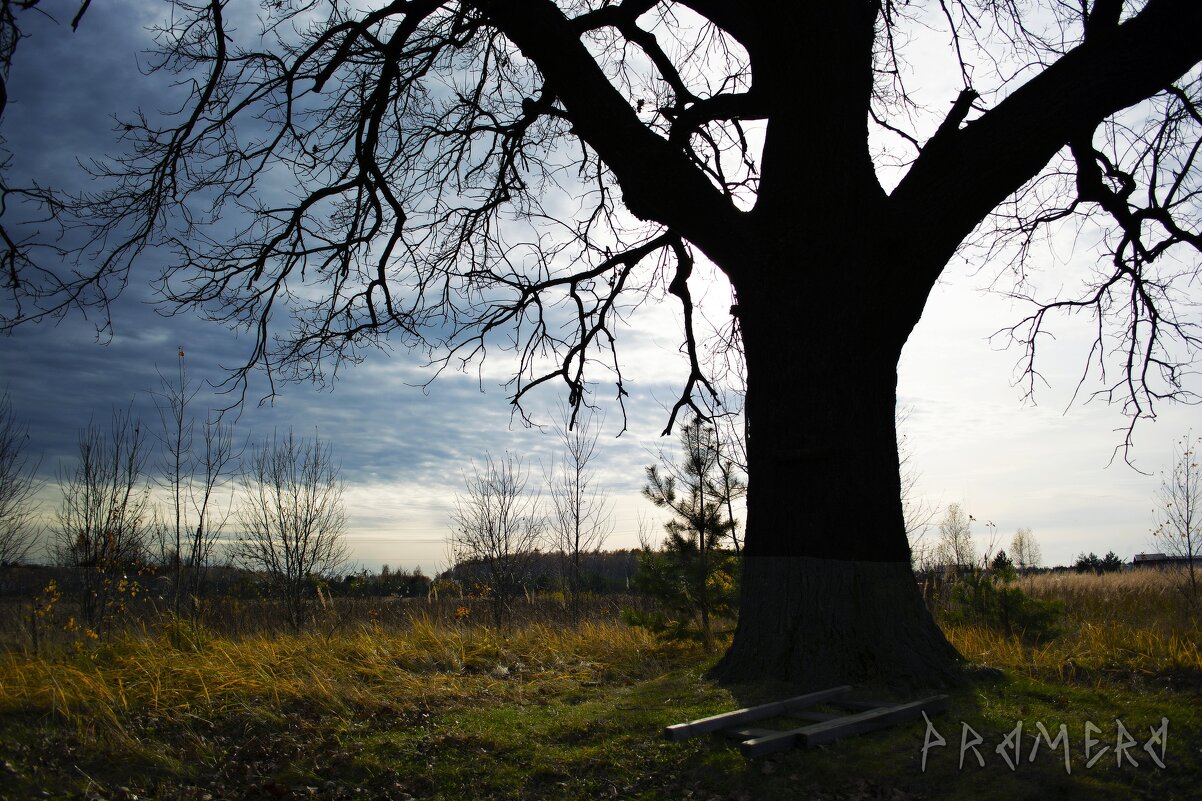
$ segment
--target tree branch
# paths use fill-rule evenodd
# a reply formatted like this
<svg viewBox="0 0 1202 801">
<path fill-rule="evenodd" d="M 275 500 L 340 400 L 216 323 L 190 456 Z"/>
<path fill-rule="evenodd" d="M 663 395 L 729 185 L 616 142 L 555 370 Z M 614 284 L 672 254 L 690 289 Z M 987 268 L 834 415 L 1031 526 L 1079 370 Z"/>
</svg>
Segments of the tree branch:
<svg viewBox="0 0 1202 801">
<path fill-rule="evenodd" d="M 1079 45 L 997 105 L 966 126 L 929 142 L 890 198 L 889 206 L 902 217 L 913 241 L 937 255 L 925 261 L 940 268 L 965 236 L 995 207 L 1037 173 L 1079 130 L 1097 125 L 1106 116 L 1161 91 L 1202 60 L 1202 38 L 1195 35 L 1202 26 L 1202 5 L 1193 0 L 1151 0 L 1139 14 L 1111 31 L 1102 32 Z M 923 276 L 933 282 L 938 275 Z"/>
<path fill-rule="evenodd" d="M 734 207 L 677 149 L 648 129 L 638 118 L 629 102 L 617 92 L 572 30 L 572 24 L 550 0 L 473 0 L 473 4 L 499 25 L 528 58 L 535 63 L 571 117 L 576 134 L 589 143 L 618 179 L 626 208 L 639 219 L 659 221 L 702 248 L 719 263 L 733 262 L 724 256 L 740 249 L 744 228 Z"/>
</svg>

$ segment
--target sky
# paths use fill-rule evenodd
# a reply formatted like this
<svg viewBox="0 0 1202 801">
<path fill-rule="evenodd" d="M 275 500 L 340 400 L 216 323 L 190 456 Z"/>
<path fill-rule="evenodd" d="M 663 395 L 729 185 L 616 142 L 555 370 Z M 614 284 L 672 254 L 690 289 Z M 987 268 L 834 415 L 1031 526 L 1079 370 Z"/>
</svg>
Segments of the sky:
<svg viewBox="0 0 1202 801">
<path fill-rule="evenodd" d="M 1161 405 L 1158 419 L 1139 424 L 1130 457 L 1141 473 L 1114 456 L 1128 421 L 1119 408 L 1098 402 L 1069 404 L 1089 349 L 1086 321 L 1058 321 L 1040 356 L 1046 382 L 1033 404 L 1014 383 L 1021 354 L 989 336 L 1028 313 L 1021 304 L 987 290 L 990 269 L 960 260 L 949 265 L 904 353 L 899 370 L 899 407 L 906 411 L 905 433 L 921 500 L 937 510 L 958 502 L 974 517 L 977 548 L 1007 547 L 1017 527 L 1032 528 L 1046 564 L 1068 564 L 1078 553 L 1114 551 L 1128 561 L 1138 552 L 1158 549 L 1150 536 L 1155 489 L 1171 460 L 1173 443 L 1191 429 L 1202 433 L 1197 407 Z M 504 354 L 469 374 L 445 373 L 424 388 L 432 373 L 421 356 L 399 349 L 369 353 L 364 363 L 346 368 L 331 388 L 289 383 L 268 406 L 254 403 L 266 390 L 257 376 L 238 418 L 238 436 L 253 441 L 290 428 L 331 441 L 347 484 L 348 538 L 356 565 L 375 570 L 383 563 L 433 571 L 446 565 L 445 539 L 455 495 L 474 462 L 509 449 L 521 454 L 536 481 L 556 451 L 552 433 L 528 429 L 511 416 L 505 384 L 513 365 Z M 153 426 L 160 373 L 171 375 L 181 348 L 191 377 L 219 383 L 225 368 L 237 365 L 247 343 L 229 331 L 186 315 L 162 316 L 146 282 L 134 281 L 113 308 L 114 334 L 97 340 L 94 320 L 77 315 L 0 337 L 0 389 L 8 391 L 15 413 L 29 428 L 30 451 L 40 460 L 42 515 L 49 519 L 58 500 L 57 475 L 72 464 L 78 429 L 126 407 Z M 170 106 L 170 88 L 158 77 L 141 76 L 137 54 L 146 46 L 144 28 L 164 6 L 123 0 L 92 6 L 76 34 L 66 26 L 75 5 L 50 4 L 61 24 L 31 19 L 9 77 L 10 102 L 0 129 L 14 158 L 10 177 L 80 187 L 78 161 L 113 149 L 113 114 Z M 640 495 L 644 466 L 676 444 L 659 436 L 687 372 L 679 352 L 679 311 L 668 301 L 651 304 L 624 329 L 627 429 L 619 438 L 620 409 L 608 404 L 596 479 L 613 497 L 615 529 L 606 547 L 635 547 L 640 519 L 654 530 L 655 511 Z M 1042 280 L 1072 286 L 1091 258 L 1061 239 L 1052 243 Z M 700 273 L 692 285 L 716 319 L 729 304 L 729 291 L 721 281 Z M 956 88 L 934 62 L 914 68 L 935 103 L 953 100 Z M 545 392 L 532 405 L 536 419 L 548 423 L 559 397 Z M 229 397 L 205 391 L 195 407 L 226 405 Z"/>
</svg>

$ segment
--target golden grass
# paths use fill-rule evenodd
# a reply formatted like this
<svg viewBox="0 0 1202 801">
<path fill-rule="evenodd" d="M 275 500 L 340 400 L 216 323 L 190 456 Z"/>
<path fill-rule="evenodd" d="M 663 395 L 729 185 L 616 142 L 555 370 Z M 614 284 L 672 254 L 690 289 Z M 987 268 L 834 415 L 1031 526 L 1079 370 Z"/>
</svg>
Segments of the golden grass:
<svg viewBox="0 0 1202 801">
<path fill-rule="evenodd" d="M 1155 675 L 1190 671 L 1202 673 L 1202 658 L 1197 631 L 1191 636 L 1177 633 L 1165 634 L 1118 623 L 1089 625 L 1050 641 L 1036 644 L 1026 643 L 1019 637 L 976 626 L 946 626 L 944 630 L 952 644 L 969 660 L 994 666 L 1050 673 L 1062 679 L 1073 678 L 1086 671 L 1116 671 Z"/>
<path fill-rule="evenodd" d="M 1161 617 L 1165 612 L 1182 608 L 1186 600 L 1184 590 L 1186 579 L 1181 571 L 1137 570 L 1103 574 L 1048 573 L 1026 577 L 1019 580 L 1018 585 L 1024 592 L 1039 598 L 1052 598 L 1064 601 L 1068 614 L 1086 617 L 1132 615 Z"/>
<path fill-rule="evenodd" d="M 48 714 L 83 728 L 119 731 L 130 717 L 209 720 L 229 715 L 271 717 L 296 707 L 339 714 L 388 708 L 402 712 L 477 698 L 521 700 L 529 694 L 592 683 L 626 683 L 652 677 L 701 654 L 696 646 L 662 643 L 644 630 L 613 620 L 572 627 L 534 622 L 503 631 L 418 617 L 400 627 L 356 626 L 330 634 L 225 636 L 177 625 L 118 637 L 109 642 L 80 641 L 79 647 L 39 656 L 13 650 L 0 654 L 0 714 Z M 1105 575 L 1045 575 L 1023 578 L 1020 585 L 1031 596 L 1063 600 L 1066 609 L 1062 635 L 1036 644 L 975 625 L 944 625 L 949 640 L 971 661 L 1067 679 L 1117 672 L 1151 675 L 1191 673 L 1202 677 L 1202 631 L 1173 574 L 1142 572 Z"/>
<path fill-rule="evenodd" d="M 1045 673 L 1065 679 L 1109 671 L 1150 675 L 1192 673 L 1202 676 L 1202 633 L 1197 606 L 1191 607 L 1183 590 L 1185 578 L 1180 572 L 1143 570 L 1104 574 L 1043 574 L 1020 579 L 1018 587 L 1035 598 L 1060 600 L 1065 606 L 1064 632 L 1058 637 L 1041 643 L 1030 643 L 985 627 L 944 625 L 949 640 L 970 660 L 1001 667 Z"/>
<path fill-rule="evenodd" d="M 313 634 L 246 637 L 239 639 L 210 635 L 183 639 L 168 632 L 155 636 L 127 636 L 82 652 L 39 657 L 16 652 L 0 655 L 0 713 L 49 713 L 83 727 L 120 728 L 119 721 L 131 715 L 161 716 L 177 720 L 190 716 L 209 719 L 233 712 L 270 716 L 294 706 L 336 712 L 388 707 L 400 710 L 419 708 L 423 703 L 482 695 L 514 697 L 542 683 L 621 680 L 645 677 L 663 669 L 661 658 L 671 654 L 647 633 L 618 622 L 586 624 L 577 629 L 532 624 L 506 633 L 478 627 L 442 626 L 420 618 L 401 631 L 381 631 L 365 627 L 328 637 Z"/>
</svg>

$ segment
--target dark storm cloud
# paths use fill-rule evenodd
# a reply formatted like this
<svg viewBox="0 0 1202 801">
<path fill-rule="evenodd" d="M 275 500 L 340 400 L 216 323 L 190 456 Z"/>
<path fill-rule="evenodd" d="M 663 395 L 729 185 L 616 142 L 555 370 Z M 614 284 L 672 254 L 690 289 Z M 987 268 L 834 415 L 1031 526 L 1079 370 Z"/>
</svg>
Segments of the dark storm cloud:
<svg viewBox="0 0 1202 801">
<path fill-rule="evenodd" d="M 76 6 L 62 3 L 46 7 L 57 19 L 42 14 L 43 6 L 19 17 L 23 32 L 8 79 L 10 99 L 3 119 L 3 134 L 14 157 L 11 173 L 14 179 L 36 178 L 40 183 L 74 189 L 87 188 L 88 179 L 76 164 L 117 150 L 116 114 L 127 120 L 139 106 L 153 112 L 168 107 L 181 96 L 179 88 L 172 89 L 167 76 L 142 76 L 138 62 L 152 42 L 146 29 L 167 9 L 160 3 L 118 2 L 93 5 L 74 34 L 67 23 Z"/>
</svg>

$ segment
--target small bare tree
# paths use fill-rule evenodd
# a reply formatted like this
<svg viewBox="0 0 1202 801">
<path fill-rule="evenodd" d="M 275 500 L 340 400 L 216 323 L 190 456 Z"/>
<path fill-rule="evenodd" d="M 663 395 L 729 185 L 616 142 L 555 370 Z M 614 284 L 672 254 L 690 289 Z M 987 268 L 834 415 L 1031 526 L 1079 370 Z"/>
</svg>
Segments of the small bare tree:
<svg viewBox="0 0 1202 801">
<path fill-rule="evenodd" d="M 311 584 L 314 579 L 336 572 L 346 559 L 347 554 L 343 536 L 347 518 L 342 499 L 344 488 L 330 445 L 315 435 L 312 441 L 298 439 L 290 429 L 285 439 L 274 436 L 254 452 L 242 476 L 243 501 L 237 513 L 241 534 L 233 549 L 235 559 L 246 567 L 263 573 L 275 598 L 282 603 L 290 626 L 296 631 L 304 626 L 314 593 Z"/>
<path fill-rule="evenodd" d="M 911 414 L 911 408 L 898 410 L 896 417 L 902 509 L 907 539 L 911 553 L 911 565 L 918 570 L 926 570 L 932 567 L 937 555 L 937 547 L 931 545 L 926 536 L 937 513 L 937 506 L 917 495 L 917 487 L 920 476 L 913 463 L 913 453 L 908 435 L 902 431 Z"/>
<path fill-rule="evenodd" d="M 123 609 L 127 593 L 136 590 L 128 574 L 138 570 L 148 557 L 148 528 L 147 513 L 149 489 L 144 478 L 148 454 L 144 429 L 128 412 L 114 411 L 109 433 L 93 423 L 79 435 L 79 461 L 73 469 L 59 472 L 62 500 L 53 533 L 52 554 L 58 564 L 73 568 L 77 576 L 81 617 L 93 630 L 104 631 Z"/>
<path fill-rule="evenodd" d="M 471 476 L 465 474 L 466 492 L 456 497 L 452 521 L 452 548 L 456 565 L 461 570 L 477 570 L 488 585 L 488 593 L 492 603 L 494 621 L 499 627 L 510 613 L 513 599 L 527 586 L 531 576 L 531 569 L 544 541 L 545 522 L 540 512 L 537 494 L 527 492 L 529 475 L 520 458 L 507 451 L 503 460 L 498 461 L 486 453 L 483 471 L 473 463 Z"/>
<path fill-rule="evenodd" d="M 952 503 L 948 507 L 943 520 L 939 523 L 940 540 L 938 546 L 938 559 L 940 563 L 955 570 L 972 566 L 976 563 L 977 556 L 971 533 L 971 522 L 973 518 L 965 512 L 958 503 Z"/>
<path fill-rule="evenodd" d="M 1038 566 L 1041 560 L 1041 552 L 1037 541 L 1030 527 L 1022 527 L 1017 530 L 1012 540 L 1010 554 L 1015 564 L 1022 574 L 1031 569 Z"/>
<path fill-rule="evenodd" d="M 19 563 L 27 558 L 38 537 L 39 528 L 34 524 L 34 515 L 37 509 L 35 496 L 43 484 L 35 478 L 37 463 L 30 461 L 25 449 L 28 436 L 26 426 L 16 421 L 8 393 L 0 397 L 0 566 Z"/>
<path fill-rule="evenodd" d="M 1191 605 L 1197 602 L 1199 591 L 1196 564 L 1202 552 L 1202 470 L 1199 465 L 1199 450 L 1202 445 L 1202 437 L 1194 438 L 1190 431 L 1174 447 L 1174 460 L 1170 472 L 1162 475 L 1161 485 L 1156 494 L 1157 506 L 1153 514 L 1157 525 L 1152 534 L 1161 541 L 1160 549 L 1167 554 L 1184 559 L 1186 563 L 1187 589 Z"/>
<path fill-rule="evenodd" d="M 570 602 L 570 612 L 573 626 L 580 621 L 583 578 L 581 563 L 582 555 L 600 549 L 613 528 L 612 505 L 607 494 L 595 482 L 595 472 L 590 466 L 594 459 L 602 420 L 589 415 L 573 420 L 570 410 L 562 409 L 555 431 L 563 446 L 561 458 L 553 462 L 546 474 L 551 506 L 549 523 L 552 547 L 559 553 L 563 563 L 563 573 Z"/>
<path fill-rule="evenodd" d="M 200 444 L 195 441 L 195 421 L 188 408 L 199 390 L 186 375 L 184 350 L 179 349 L 177 373 L 172 381 L 161 375 L 161 390 L 154 395 L 161 423 L 160 436 L 164 450 L 161 482 L 169 493 L 170 519 L 159 528 L 162 563 L 170 570 L 173 581 L 173 610 L 179 616 L 183 597 L 198 598 L 216 540 L 227 521 L 232 508 L 232 501 L 223 504 L 218 496 L 230 480 L 240 454 L 235 446 L 232 426 L 211 417 L 204 422 Z"/>
</svg>

